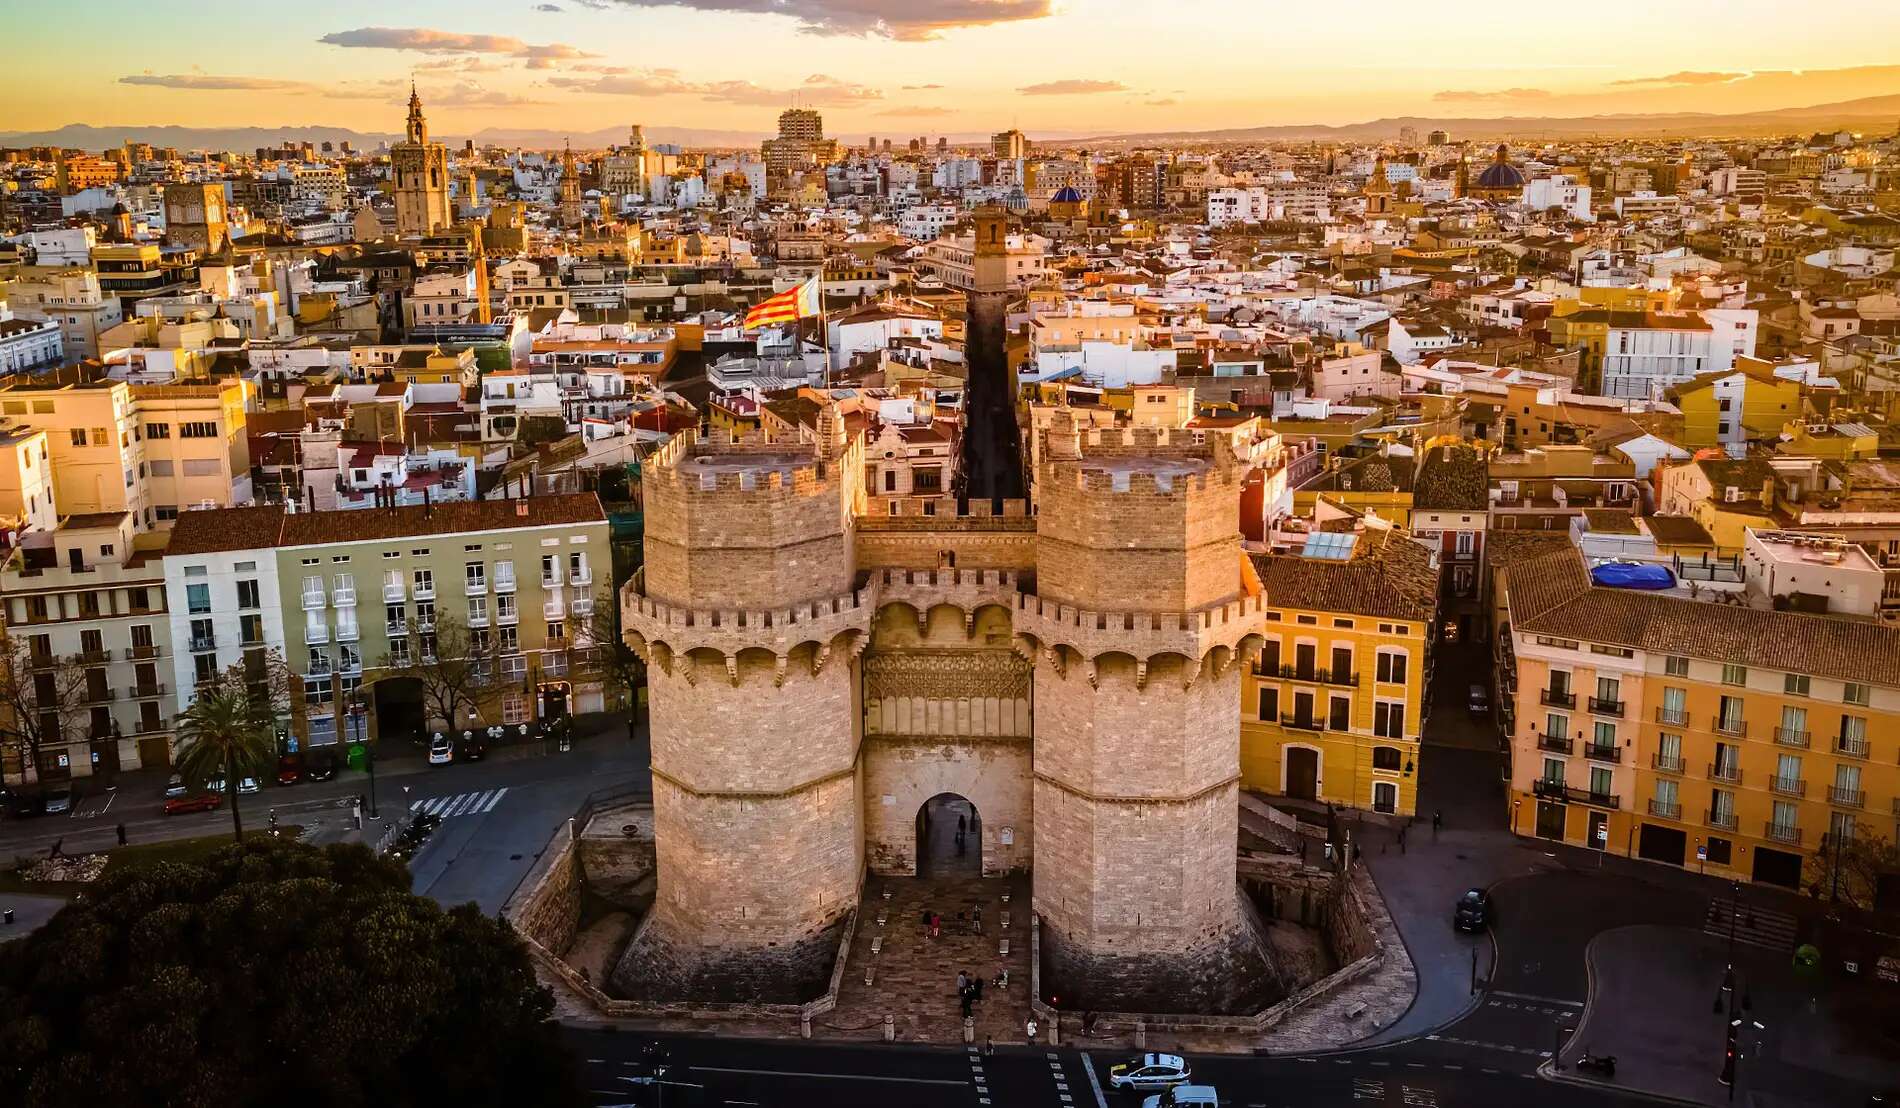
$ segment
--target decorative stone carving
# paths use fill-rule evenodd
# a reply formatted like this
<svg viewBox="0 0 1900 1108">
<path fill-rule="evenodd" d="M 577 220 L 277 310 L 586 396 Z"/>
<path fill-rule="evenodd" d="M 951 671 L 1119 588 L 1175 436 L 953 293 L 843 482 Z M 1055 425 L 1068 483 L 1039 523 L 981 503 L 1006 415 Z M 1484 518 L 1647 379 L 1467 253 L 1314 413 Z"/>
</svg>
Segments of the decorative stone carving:
<svg viewBox="0 0 1900 1108">
<path fill-rule="evenodd" d="M 864 695 L 867 699 L 916 696 L 937 699 L 989 698 L 1012 699 L 1029 696 L 1030 664 L 1010 651 L 973 650 L 969 651 L 941 651 L 867 652 L 862 663 Z"/>
</svg>

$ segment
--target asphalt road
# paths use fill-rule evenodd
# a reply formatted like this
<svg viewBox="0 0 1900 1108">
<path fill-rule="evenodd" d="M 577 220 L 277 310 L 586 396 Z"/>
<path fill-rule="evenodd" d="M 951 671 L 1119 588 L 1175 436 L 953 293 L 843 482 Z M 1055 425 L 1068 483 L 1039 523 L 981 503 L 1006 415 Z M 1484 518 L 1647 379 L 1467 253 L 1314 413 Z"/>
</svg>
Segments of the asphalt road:
<svg viewBox="0 0 1900 1108">
<path fill-rule="evenodd" d="M 682 1106 L 903 1106 L 907 1108 L 1033 1106 L 1052 1108 L 1116 1108 L 1140 1104 L 1140 1094 L 1109 1090 L 1105 1074 L 1120 1055 L 1068 1048 L 1058 1050 L 1003 1047 L 988 1058 L 968 1050 L 881 1044 L 817 1044 L 798 1041 L 655 1035 L 578 1029 L 568 1032 L 568 1041 L 581 1061 L 595 1105 Z M 1222 1104 L 1246 1108 L 1286 1108 L 1356 1104 L 1433 1108 L 1537 1105 L 1550 1108 L 1636 1104 L 1636 1099 L 1541 1080 L 1528 1073 L 1499 1070 L 1477 1054 L 1458 1060 L 1424 1057 L 1401 1046 L 1337 1056 L 1269 1058 L 1216 1055 L 1189 1057 L 1197 1080 L 1216 1085 Z M 661 1088 L 629 1081 L 655 1075 L 654 1045 L 663 1050 Z"/>
</svg>

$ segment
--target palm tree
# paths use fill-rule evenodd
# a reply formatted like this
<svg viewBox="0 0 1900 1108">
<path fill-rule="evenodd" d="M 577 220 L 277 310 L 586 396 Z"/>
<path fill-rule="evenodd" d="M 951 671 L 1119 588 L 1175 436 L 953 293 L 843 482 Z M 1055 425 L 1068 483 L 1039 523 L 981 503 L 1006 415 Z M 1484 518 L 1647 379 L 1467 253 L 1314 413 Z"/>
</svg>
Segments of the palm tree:
<svg viewBox="0 0 1900 1108">
<path fill-rule="evenodd" d="M 181 741 L 176 764 L 183 777 L 201 787 L 214 776 L 223 775 L 231 806 L 235 838 L 241 842 L 243 833 L 239 805 L 238 784 L 244 775 L 261 775 L 275 752 L 274 719 L 267 697 L 259 696 L 238 666 L 197 687 L 192 703 L 177 716 L 177 731 Z"/>
</svg>

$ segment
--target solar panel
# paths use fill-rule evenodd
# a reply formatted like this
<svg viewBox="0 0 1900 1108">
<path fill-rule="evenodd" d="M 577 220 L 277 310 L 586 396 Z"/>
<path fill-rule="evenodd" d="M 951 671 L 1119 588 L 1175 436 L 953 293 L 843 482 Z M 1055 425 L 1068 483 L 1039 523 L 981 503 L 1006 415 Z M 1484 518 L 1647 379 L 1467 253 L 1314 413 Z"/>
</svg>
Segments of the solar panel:
<svg viewBox="0 0 1900 1108">
<path fill-rule="evenodd" d="M 1353 533 L 1317 532 L 1308 535 L 1302 551 L 1302 556 L 1316 559 L 1345 561 L 1352 557 L 1358 535 Z"/>
</svg>

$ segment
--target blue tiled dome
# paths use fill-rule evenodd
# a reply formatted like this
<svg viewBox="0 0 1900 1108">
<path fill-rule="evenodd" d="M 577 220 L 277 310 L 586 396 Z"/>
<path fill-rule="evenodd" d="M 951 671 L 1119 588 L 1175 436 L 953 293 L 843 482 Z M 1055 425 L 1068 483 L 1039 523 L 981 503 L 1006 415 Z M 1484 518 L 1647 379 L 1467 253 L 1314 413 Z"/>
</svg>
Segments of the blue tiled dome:
<svg viewBox="0 0 1900 1108">
<path fill-rule="evenodd" d="M 1510 189 L 1523 187 L 1525 180 L 1523 173 L 1509 161 L 1509 151 L 1506 145 L 1500 144 L 1497 148 L 1496 159 L 1478 178 L 1476 183 L 1479 188 Z"/>
</svg>

